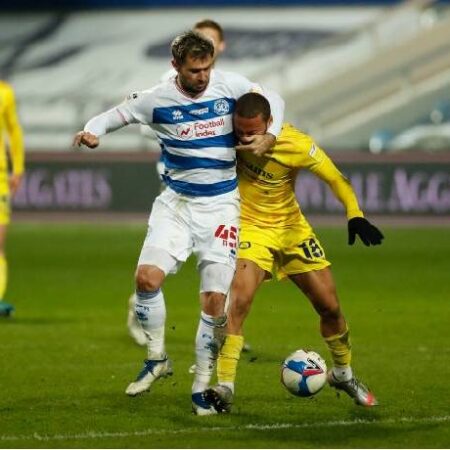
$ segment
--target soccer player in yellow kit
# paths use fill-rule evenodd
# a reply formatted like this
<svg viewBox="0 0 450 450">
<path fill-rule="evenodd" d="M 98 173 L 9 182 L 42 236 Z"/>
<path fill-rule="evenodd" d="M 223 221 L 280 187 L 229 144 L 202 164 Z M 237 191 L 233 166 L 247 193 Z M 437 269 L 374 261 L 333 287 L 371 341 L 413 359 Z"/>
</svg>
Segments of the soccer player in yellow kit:
<svg viewBox="0 0 450 450">
<path fill-rule="evenodd" d="M 4 248 L 6 237 L 7 227 L 10 221 L 10 199 L 19 188 L 24 170 L 24 148 L 22 131 L 17 116 L 14 92 L 11 86 L 5 82 L 0 80 L 0 316 L 9 316 L 14 309 L 13 306 L 3 301 L 7 283 L 7 265 Z M 6 150 L 5 134 L 7 135 L 8 141 L 8 147 L 10 155 L 12 170 L 11 175 L 8 166 L 8 161 Z"/>
<path fill-rule="evenodd" d="M 351 368 L 351 349 L 348 326 L 341 311 L 332 275 L 321 244 L 301 211 L 295 196 L 295 179 L 299 169 L 307 169 L 326 182 L 340 201 L 345 207 L 348 220 L 349 244 L 353 244 L 357 234 L 366 246 L 382 244 L 383 235 L 377 228 L 365 219 L 350 183 L 339 171 L 324 151 L 315 144 L 312 138 L 286 123 L 273 148 L 262 157 L 246 152 L 238 152 L 238 173 L 241 198 L 241 217 L 238 258 L 236 272 L 232 286 L 226 339 L 219 356 L 217 370 L 219 384 L 205 391 L 204 398 L 216 412 L 229 412 L 232 403 L 237 366 L 243 343 L 242 329 L 243 323 L 250 310 L 253 298 L 259 286 L 274 273 L 278 279 L 289 278 L 307 296 L 320 317 L 320 331 L 328 347 L 334 364 L 328 375 L 328 381 L 331 386 L 344 391 L 359 405 L 372 406 L 377 404 L 375 397 L 354 375 Z M 234 131 L 240 141 L 244 143 L 247 137 L 257 134 L 265 133 L 271 122 L 270 106 L 264 97 L 255 93 L 249 93 L 238 99 L 234 115 Z"/>
</svg>

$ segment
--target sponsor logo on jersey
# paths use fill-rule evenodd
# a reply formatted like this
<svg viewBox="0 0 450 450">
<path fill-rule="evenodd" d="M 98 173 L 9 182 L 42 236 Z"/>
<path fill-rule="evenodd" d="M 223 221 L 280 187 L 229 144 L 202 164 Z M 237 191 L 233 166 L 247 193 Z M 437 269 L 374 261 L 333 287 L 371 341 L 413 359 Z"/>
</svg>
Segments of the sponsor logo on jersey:
<svg viewBox="0 0 450 450">
<path fill-rule="evenodd" d="M 174 121 L 178 120 L 182 120 L 183 119 L 183 115 L 182 111 L 178 110 L 174 110 L 172 113 L 172 117 Z"/>
<path fill-rule="evenodd" d="M 244 161 L 245 167 L 252 172 L 258 176 L 269 180 L 273 179 L 274 175 L 273 173 L 268 172 L 261 168 L 248 162 Z"/>
<path fill-rule="evenodd" d="M 230 106 L 227 100 L 223 99 L 220 99 L 214 102 L 214 112 L 219 115 L 224 115 L 228 114 L 230 110 Z"/>
<path fill-rule="evenodd" d="M 190 113 L 194 115 L 198 115 L 198 116 L 206 114 L 209 112 L 209 108 L 208 107 L 204 107 L 204 108 L 197 109 L 195 110 L 191 110 Z"/>
<path fill-rule="evenodd" d="M 178 136 L 183 139 L 210 137 L 220 135 L 219 131 L 225 126 L 225 121 L 223 117 L 219 119 L 212 119 L 207 121 L 203 121 L 195 122 L 191 124 L 181 124 L 177 127 L 176 131 Z"/>
<path fill-rule="evenodd" d="M 190 125 L 185 125 L 181 124 L 183 125 L 179 125 L 176 130 L 178 136 L 183 139 L 187 139 L 185 140 L 192 138 L 194 133 L 193 127 Z"/>
</svg>

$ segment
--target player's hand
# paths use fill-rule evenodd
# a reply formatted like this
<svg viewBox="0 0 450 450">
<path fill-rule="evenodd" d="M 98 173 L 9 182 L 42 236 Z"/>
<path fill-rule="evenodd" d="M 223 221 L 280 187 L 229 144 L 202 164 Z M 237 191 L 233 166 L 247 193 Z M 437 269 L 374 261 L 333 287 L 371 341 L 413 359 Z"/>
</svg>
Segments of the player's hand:
<svg viewBox="0 0 450 450">
<path fill-rule="evenodd" d="M 22 181 L 22 175 L 15 174 L 11 174 L 9 178 L 9 185 L 12 198 L 14 196 L 19 188 Z"/>
<path fill-rule="evenodd" d="M 73 140 L 73 146 L 79 146 L 84 145 L 90 148 L 96 148 L 99 144 L 99 138 L 96 136 L 88 132 L 83 131 L 79 131 L 75 136 Z"/>
<path fill-rule="evenodd" d="M 368 220 L 362 217 L 354 217 L 348 221 L 348 244 L 353 245 L 355 241 L 356 235 L 358 235 L 363 243 L 367 246 L 374 245 L 380 245 L 384 237 L 380 230 L 369 222 Z"/>
<path fill-rule="evenodd" d="M 276 137 L 269 133 L 262 135 L 255 135 L 242 137 L 240 140 L 240 144 L 236 146 L 236 151 L 246 151 L 251 152 L 257 156 L 261 156 L 268 151 L 275 145 Z"/>
</svg>

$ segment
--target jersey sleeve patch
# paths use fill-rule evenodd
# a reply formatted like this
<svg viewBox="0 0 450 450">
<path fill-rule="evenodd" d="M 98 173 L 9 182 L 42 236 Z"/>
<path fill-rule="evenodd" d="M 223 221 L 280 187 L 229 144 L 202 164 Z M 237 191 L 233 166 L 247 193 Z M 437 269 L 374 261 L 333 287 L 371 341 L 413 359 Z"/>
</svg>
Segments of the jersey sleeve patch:
<svg viewBox="0 0 450 450">
<path fill-rule="evenodd" d="M 323 152 L 320 148 L 316 146 L 314 142 L 313 142 L 309 150 L 308 155 L 313 159 L 318 162 L 321 162 L 323 159 Z"/>
</svg>

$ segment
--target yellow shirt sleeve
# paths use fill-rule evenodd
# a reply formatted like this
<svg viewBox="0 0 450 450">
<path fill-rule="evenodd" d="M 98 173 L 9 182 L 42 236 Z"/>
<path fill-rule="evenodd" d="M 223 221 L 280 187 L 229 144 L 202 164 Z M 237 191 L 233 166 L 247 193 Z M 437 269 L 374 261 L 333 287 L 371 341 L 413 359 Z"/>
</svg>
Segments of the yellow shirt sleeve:
<svg viewBox="0 0 450 450">
<path fill-rule="evenodd" d="M 358 200 L 349 180 L 340 172 L 329 157 L 325 153 L 323 150 L 319 149 L 322 154 L 322 158 L 321 162 L 314 165 L 310 168 L 312 172 L 328 184 L 332 190 L 334 194 L 344 206 L 346 210 L 347 219 L 349 220 L 355 217 L 364 217 L 363 213 L 359 207 Z"/>
<path fill-rule="evenodd" d="M 337 168 L 325 152 L 319 147 L 315 143 L 311 137 L 288 124 L 286 124 L 283 129 L 272 152 L 268 156 L 272 158 L 281 164 L 294 169 L 307 169 L 309 170 L 329 185 L 337 199 L 344 205 L 348 219 L 355 217 L 364 217 L 363 213 L 360 209 L 356 195 L 349 181 Z"/>
<path fill-rule="evenodd" d="M 15 98 L 12 88 L 9 88 L 6 97 L 6 103 L 4 113 L 5 125 L 9 140 L 9 145 L 12 167 L 12 172 L 17 175 L 21 175 L 24 171 L 24 143 L 22 130 L 17 117 Z"/>
</svg>

